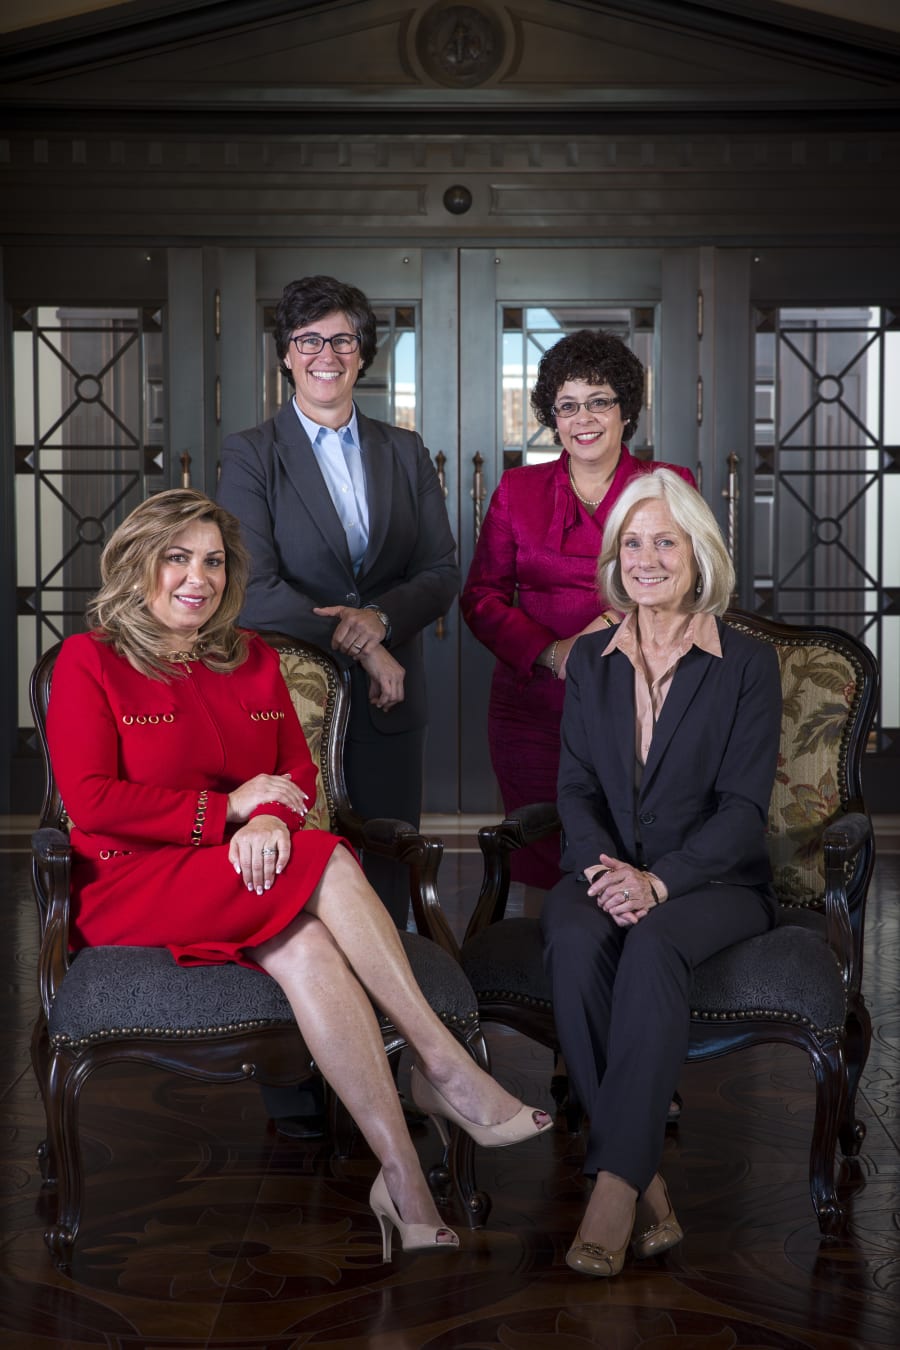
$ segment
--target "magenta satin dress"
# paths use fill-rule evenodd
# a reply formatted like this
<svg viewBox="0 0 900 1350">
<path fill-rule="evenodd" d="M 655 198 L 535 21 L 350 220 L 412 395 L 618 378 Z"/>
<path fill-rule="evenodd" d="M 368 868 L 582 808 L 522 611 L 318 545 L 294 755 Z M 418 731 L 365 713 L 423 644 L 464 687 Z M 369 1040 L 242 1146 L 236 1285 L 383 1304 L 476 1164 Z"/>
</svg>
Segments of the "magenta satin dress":
<svg viewBox="0 0 900 1350">
<path fill-rule="evenodd" d="M 530 803 L 556 800 L 560 729 L 565 683 L 534 662 L 552 641 L 573 636 L 608 607 L 597 591 L 595 577 L 605 520 L 628 481 L 657 467 L 669 467 L 694 486 L 689 469 L 636 460 L 624 446 L 609 491 L 592 517 L 570 488 L 567 451 L 553 462 L 510 469 L 502 475 L 490 503 L 460 601 L 464 619 L 477 638 L 498 658 L 493 674 L 488 717 L 489 750 L 506 812 Z M 513 879 L 548 889 L 560 879 L 558 835 L 512 854 Z"/>
</svg>

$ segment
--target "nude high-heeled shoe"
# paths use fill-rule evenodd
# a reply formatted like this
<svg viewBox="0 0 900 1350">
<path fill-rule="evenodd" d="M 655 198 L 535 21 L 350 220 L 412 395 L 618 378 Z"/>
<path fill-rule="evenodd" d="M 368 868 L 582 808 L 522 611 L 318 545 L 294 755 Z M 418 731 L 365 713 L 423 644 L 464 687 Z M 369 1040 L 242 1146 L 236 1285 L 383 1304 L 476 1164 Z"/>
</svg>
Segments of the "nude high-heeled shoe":
<svg viewBox="0 0 900 1350">
<path fill-rule="evenodd" d="M 487 1148 L 505 1147 L 536 1136 L 553 1127 L 553 1119 L 546 1112 L 523 1105 L 518 1112 L 506 1121 L 492 1125 L 481 1125 L 464 1118 L 424 1076 L 413 1065 L 410 1076 L 411 1095 L 416 1106 L 432 1118 L 445 1147 L 450 1143 L 445 1121 L 449 1120 L 465 1131 L 478 1144 Z"/>
<path fill-rule="evenodd" d="M 580 1228 L 564 1259 L 568 1267 L 580 1273 L 596 1277 L 607 1278 L 617 1276 L 622 1270 L 628 1246 L 628 1239 L 620 1249 L 611 1251 L 595 1243 L 582 1240 Z"/>
<path fill-rule="evenodd" d="M 632 1235 L 632 1251 L 636 1258 L 643 1259 L 660 1254 L 670 1249 L 683 1240 L 684 1233 L 674 1213 L 664 1179 L 660 1177 L 668 1212 L 661 1221 L 643 1227 Z"/>
<path fill-rule="evenodd" d="M 448 1249 L 453 1250 L 459 1247 L 459 1236 L 451 1229 L 445 1226 L 435 1228 L 428 1225 L 404 1223 L 399 1216 L 388 1191 L 384 1178 L 383 1171 L 379 1171 L 370 1191 L 370 1205 L 379 1223 L 382 1237 L 383 1261 L 388 1264 L 392 1258 L 392 1243 L 394 1229 L 399 1232 L 403 1251 Z"/>
</svg>

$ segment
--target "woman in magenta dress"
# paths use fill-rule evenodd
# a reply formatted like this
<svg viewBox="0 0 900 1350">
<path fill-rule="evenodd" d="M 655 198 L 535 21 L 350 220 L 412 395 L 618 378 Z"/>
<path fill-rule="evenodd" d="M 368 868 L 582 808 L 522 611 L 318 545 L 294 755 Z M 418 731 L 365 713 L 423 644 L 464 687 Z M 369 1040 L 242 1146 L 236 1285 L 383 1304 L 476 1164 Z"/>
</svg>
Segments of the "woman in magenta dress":
<svg viewBox="0 0 900 1350">
<path fill-rule="evenodd" d="M 623 441 L 635 433 L 643 400 L 644 370 L 636 355 L 612 334 L 582 330 L 560 339 L 541 359 L 531 401 L 537 420 L 554 431 L 554 440 L 564 448 L 556 461 L 510 469 L 502 475 L 488 509 L 461 598 L 462 615 L 477 638 L 496 655 L 488 715 L 488 734 L 492 761 L 506 812 L 533 802 L 555 801 L 560 749 L 560 732 L 567 658 L 578 636 L 618 623 L 619 614 L 596 589 L 596 566 L 607 516 L 627 483 L 655 466 L 632 457 Z M 513 877 L 547 890 L 561 878 L 558 835 L 512 854 Z M 667 464 L 691 484 L 691 471 Z"/>
<path fill-rule="evenodd" d="M 249 565 L 235 518 L 197 491 L 178 489 L 153 496 L 138 507 L 109 539 L 101 562 L 103 586 L 87 611 L 92 631 L 66 640 L 55 665 L 47 727 L 53 767 L 72 824 L 74 947 L 121 944 L 167 947 L 180 964 L 235 962 L 262 969 L 283 987 L 315 1063 L 353 1115 L 382 1167 L 370 1194 L 389 1260 L 394 1227 L 406 1249 L 459 1243 L 439 1218 L 407 1130 L 370 999 L 390 1016 L 414 1049 L 413 1096 L 424 1111 L 453 1120 L 488 1147 L 517 1142 L 550 1126 L 550 1118 L 517 1102 L 477 1066 L 431 1010 L 415 982 L 396 930 L 345 842 L 324 831 L 304 828 L 307 806 L 315 797 L 316 772 L 280 672 L 279 656 L 259 638 L 235 628 Z"/>
</svg>

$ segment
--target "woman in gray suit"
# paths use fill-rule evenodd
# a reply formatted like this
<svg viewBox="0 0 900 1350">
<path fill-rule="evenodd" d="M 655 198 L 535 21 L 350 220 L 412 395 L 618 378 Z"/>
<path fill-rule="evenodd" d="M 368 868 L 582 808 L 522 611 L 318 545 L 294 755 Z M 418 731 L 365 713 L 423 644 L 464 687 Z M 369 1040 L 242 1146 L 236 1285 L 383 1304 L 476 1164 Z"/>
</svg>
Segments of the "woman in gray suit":
<svg viewBox="0 0 900 1350">
<path fill-rule="evenodd" d="M 426 711 L 422 631 L 446 612 L 459 588 L 459 571 L 443 494 L 429 454 L 418 434 L 369 419 L 354 405 L 354 388 L 376 355 L 376 318 L 364 293 L 327 275 L 289 282 L 275 313 L 275 339 L 278 358 L 294 392 L 291 402 L 261 426 L 228 436 L 223 445 L 218 500 L 239 519 L 251 559 L 251 577 L 240 621 L 251 629 L 279 631 L 330 649 L 351 674 L 351 703 L 344 766 L 351 805 L 364 817 L 394 817 L 418 826 L 421 807 Z M 302 1088 L 264 1090 L 264 1100 L 279 1132 L 290 1138 L 318 1138 L 323 1132 L 321 1098 Z M 362 859 L 366 876 L 398 927 L 406 926 L 409 899 L 407 869 L 369 854 Z"/>
<path fill-rule="evenodd" d="M 664 468 L 629 483 L 607 520 L 597 574 L 603 592 L 626 618 L 615 628 L 582 637 L 570 653 L 567 674 L 557 801 L 566 840 L 563 866 L 567 874 L 545 900 L 542 927 L 560 1045 L 590 1124 L 584 1170 L 596 1179 L 578 1234 L 566 1258 L 570 1267 L 588 1275 L 611 1276 L 621 1271 L 629 1241 L 636 1257 L 655 1255 L 675 1245 L 683 1236 L 659 1171 L 667 1111 L 687 1049 L 691 971 L 711 954 L 774 926 L 776 911 L 765 832 L 780 735 L 782 689 L 775 650 L 721 622 L 735 577 L 714 517 L 697 491 Z"/>
<path fill-rule="evenodd" d="M 363 816 L 391 816 L 418 825 L 421 806 L 426 709 L 422 631 L 448 610 L 460 584 L 455 550 L 442 491 L 428 452 L 418 434 L 369 419 L 353 404 L 354 387 L 376 356 L 376 318 L 364 293 L 331 277 L 312 276 L 288 284 L 274 316 L 277 354 L 294 392 L 292 401 L 261 426 L 229 436 L 224 442 L 218 500 L 238 517 L 253 563 L 242 621 L 249 628 L 282 632 L 329 648 L 351 672 L 351 713 L 345 749 L 345 769 L 351 805 Z M 364 859 L 366 874 L 399 927 L 405 927 L 408 905 L 406 871 L 377 858 Z"/>
</svg>

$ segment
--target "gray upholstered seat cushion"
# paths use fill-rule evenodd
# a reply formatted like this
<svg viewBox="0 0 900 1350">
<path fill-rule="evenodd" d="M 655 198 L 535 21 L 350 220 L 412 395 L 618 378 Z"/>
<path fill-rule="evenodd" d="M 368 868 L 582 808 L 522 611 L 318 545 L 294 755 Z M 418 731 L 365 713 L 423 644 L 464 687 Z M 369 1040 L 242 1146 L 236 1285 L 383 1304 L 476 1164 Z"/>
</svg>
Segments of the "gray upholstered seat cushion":
<svg viewBox="0 0 900 1350">
<path fill-rule="evenodd" d="M 777 1020 L 799 1021 L 822 1030 L 842 1027 L 847 1013 L 839 968 L 824 942 L 824 916 L 813 911 L 787 910 L 777 929 L 722 951 L 697 968 L 691 998 L 693 1015 L 700 1018 L 768 1014 Z M 480 1001 L 505 1001 L 552 1010 L 552 990 L 543 966 L 538 923 L 535 919 L 515 918 L 492 925 L 465 945 L 462 955 L 463 967 Z"/>
<path fill-rule="evenodd" d="M 138 1035 L 169 1035 L 178 1039 L 232 1029 L 244 1029 L 263 1024 L 291 1024 L 294 1018 L 287 1000 L 277 983 L 261 972 L 235 965 L 179 967 L 166 949 L 123 947 L 86 948 L 74 958 L 51 1010 L 48 1029 L 53 1043 L 86 1044 L 99 1039 L 106 1041 Z M 417 979 L 431 1006 L 448 1023 L 464 1031 L 478 1019 L 474 992 L 456 962 L 432 942 L 415 934 L 400 935 Z"/>
<path fill-rule="evenodd" d="M 477 1024 L 478 1016 L 477 998 L 471 984 L 458 962 L 434 942 L 417 934 L 403 932 L 400 937 L 418 983 L 430 1005 L 444 1021 L 463 1031 Z"/>
<path fill-rule="evenodd" d="M 498 997 L 532 1006 L 545 1006 L 548 1012 L 552 1005 L 551 981 L 543 968 L 542 947 L 537 920 L 527 918 L 510 918 L 492 925 L 465 944 L 462 953 L 463 968 L 480 1002 Z"/>
<path fill-rule="evenodd" d="M 691 998 L 692 1016 L 737 1016 L 754 1014 L 811 1025 L 819 1031 L 838 1030 L 843 1027 L 846 1016 L 846 1001 L 838 963 L 821 936 L 807 927 L 792 923 L 783 923 L 772 931 L 725 948 L 695 969 Z"/>
</svg>

